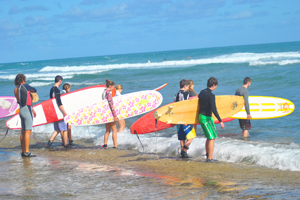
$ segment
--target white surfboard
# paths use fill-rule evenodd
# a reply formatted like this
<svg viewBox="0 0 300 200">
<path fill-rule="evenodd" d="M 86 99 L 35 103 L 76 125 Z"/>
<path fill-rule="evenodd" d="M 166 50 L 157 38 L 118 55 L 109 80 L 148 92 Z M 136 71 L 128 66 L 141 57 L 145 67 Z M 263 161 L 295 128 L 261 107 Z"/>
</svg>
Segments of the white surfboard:
<svg viewBox="0 0 300 200">
<path fill-rule="evenodd" d="M 61 100 L 65 110 L 68 113 L 85 105 L 93 103 L 99 101 L 99 99 L 102 99 L 102 94 L 106 86 L 104 85 L 95 85 L 97 86 L 92 86 L 73 91 L 72 92 L 61 95 Z M 55 98 L 52 98 L 36 105 L 32 107 L 36 111 L 36 116 L 33 120 L 33 127 L 42 125 L 55 122 L 63 119 L 63 115 L 57 105 Z M 21 129 L 21 122 L 19 114 L 17 114 L 11 118 L 6 122 L 6 126 L 10 129 Z"/>
<path fill-rule="evenodd" d="M 276 97 L 260 96 L 249 96 L 249 103 L 251 119 L 266 119 L 277 118 L 285 116 L 291 114 L 294 110 L 295 109 L 295 105 L 290 101 L 286 99 Z M 232 116 L 231 117 L 231 118 L 242 119 L 247 119 L 247 116 L 246 111 L 244 106 L 238 113 Z"/>
</svg>

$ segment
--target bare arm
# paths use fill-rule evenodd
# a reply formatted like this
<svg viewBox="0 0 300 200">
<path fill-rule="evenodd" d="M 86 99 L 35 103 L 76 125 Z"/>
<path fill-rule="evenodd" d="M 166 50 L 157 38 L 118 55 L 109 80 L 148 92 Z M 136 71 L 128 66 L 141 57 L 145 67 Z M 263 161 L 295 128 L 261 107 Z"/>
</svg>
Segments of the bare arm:
<svg viewBox="0 0 300 200">
<path fill-rule="evenodd" d="M 63 114 L 63 116 L 64 118 L 67 114 L 65 110 L 63 105 L 60 105 L 59 108 Z"/>
</svg>

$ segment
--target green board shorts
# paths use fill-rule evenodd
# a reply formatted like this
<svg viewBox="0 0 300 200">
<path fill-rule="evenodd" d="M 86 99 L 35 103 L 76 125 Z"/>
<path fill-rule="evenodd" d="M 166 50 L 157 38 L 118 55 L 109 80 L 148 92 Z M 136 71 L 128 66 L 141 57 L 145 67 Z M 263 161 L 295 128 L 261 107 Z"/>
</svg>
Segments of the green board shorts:
<svg viewBox="0 0 300 200">
<path fill-rule="evenodd" d="M 206 137 L 211 140 L 216 138 L 218 137 L 216 128 L 212 117 L 207 116 L 200 114 L 199 115 L 199 121 L 202 128 L 204 132 L 205 136 Z"/>
</svg>

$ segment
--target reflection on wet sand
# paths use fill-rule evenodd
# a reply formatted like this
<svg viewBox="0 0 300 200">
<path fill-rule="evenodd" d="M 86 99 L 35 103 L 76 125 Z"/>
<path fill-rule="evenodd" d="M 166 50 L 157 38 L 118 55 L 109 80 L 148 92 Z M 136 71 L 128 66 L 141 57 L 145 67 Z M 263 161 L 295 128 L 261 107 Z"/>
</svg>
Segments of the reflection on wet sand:
<svg viewBox="0 0 300 200">
<path fill-rule="evenodd" d="M 21 196 L 32 197 L 40 199 L 46 198 L 63 198 L 67 197 L 86 198 L 95 198 L 100 196 L 104 197 L 109 195 L 113 198 L 138 199 L 144 198 L 146 193 L 148 198 L 154 199 L 167 198 L 193 198 L 206 199 L 211 197 L 224 199 L 239 198 L 288 198 L 294 195 L 299 195 L 298 186 L 300 182 L 299 172 L 282 171 L 247 165 L 237 165 L 229 163 L 207 163 L 200 159 L 191 159 L 185 160 L 175 157 L 153 154 L 140 154 L 135 151 L 96 148 L 81 146 L 69 149 L 57 148 L 53 152 L 41 147 L 34 149 L 39 157 L 33 158 L 21 158 L 17 151 L 10 149 L 3 152 L 15 151 L 15 153 L 7 153 L 1 154 L 1 164 L 0 197 L 7 196 L 11 198 L 17 198 Z"/>
</svg>

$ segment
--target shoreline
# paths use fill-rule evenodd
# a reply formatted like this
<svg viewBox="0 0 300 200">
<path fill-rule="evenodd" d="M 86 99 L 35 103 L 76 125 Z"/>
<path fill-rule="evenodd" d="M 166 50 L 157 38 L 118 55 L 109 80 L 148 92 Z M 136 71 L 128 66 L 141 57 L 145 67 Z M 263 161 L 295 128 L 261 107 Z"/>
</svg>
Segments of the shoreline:
<svg viewBox="0 0 300 200">
<path fill-rule="evenodd" d="M 49 173 L 49 176 L 39 177 L 39 183 L 32 183 L 33 187 L 30 190 L 40 184 L 62 178 L 65 179 L 71 179 L 77 181 L 77 176 L 96 182 L 88 186 L 95 190 L 99 183 L 97 176 L 109 176 L 99 182 L 114 181 L 111 183 L 119 186 L 119 181 L 123 179 L 131 181 L 122 185 L 130 191 L 134 191 L 136 187 L 144 188 L 136 193 L 136 199 L 144 198 L 143 193 L 149 186 L 153 191 L 148 194 L 150 199 L 158 198 L 156 192 L 158 187 L 161 191 L 161 198 L 174 198 L 178 199 L 193 198 L 197 198 L 204 199 L 212 197 L 226 199 L 272 198 L 289 199 L 300 195 L 300 173 L 296 171 L 286 171 L 255 166 L 250 164 L 237 164 L 225 162 L 213 163 L 206 163 L 205 159 L 195 158 L 184 159 L 174 156 L 169 156 L 158 154 L 143 154 L 135 150 L 129 150 L 108 148 L 104 150 L 101 146 L 79 145 L 66 149 L 64 149 L 59 142 L 54 144 L 54 150 L 50 150 L 38 143 L 30 145 L 31 152 L 38 157 L 28 158 L 23 158 L 19 155 L 20 151 L 20 146 L 9 147 L 0 149 L 0 168 L 3 172 L 0 181 L 0 198 L 6 191 L 10 191 L 13 189 L 2 187 L 9 182 L 13 185 L 20 179 L 27 180 L 27 175 L 18 175 L 14 178 L 16 170 L 26 171 L 30 171 L 32 182 L 36 182 L 36 177 L 35 173 Z M 67 189 L 62 189 L 61 194 L 70 193 L 78 198 L 85 197 L 81 195 L 91 195 L 90 193 L 84 194 L 85 183 L 84 182 L 77 186 L 76 192 L 71 192 Z M 127 200 L 129 196 L 123 196 L 124 190 L 114 192 L 116 200 L 123 197 Z M 59 183 L 55 183 L 55 187 L 64 187 L 64 182 Z M 11 164 L 19 166 L 15 169 Z M 4 172 L 8 173 L 6 176 Z"/>
<path fill-rule="evenodd" d="M 270 192 L 269 188 L 280 188 L 284 187 L 291 188 L 299 187 L 300 181 L 300 172 L 284 171 L 275 169 L 271 169 L 249 165 L 236 164 L 223 162 L 215 163 L 206 163 L 204 159 L 191 159 L 185 160 L 178 157 L 171 157 L 153 154 L 144 154 L 142 155 L 138 152 L 133 150 L 111 149 L 113 148 L 103 149 L 98 147 L 88 148 L 72 148 L 67 150 L 47 151 L 39 152 L 40 156 L 45 156 L 51 159 L 60 160 L 66 162 L 75 162 L 79 164 L 82 171 L 102 171 L 103 165 L 107 166 L 108 171 L 114 170 L 119 171 L 126 170 L 133 170 L 133 176 L 139 177 L 141 176 L 156 180 L 170 187 L 190 189 L 199 189 L 208 192 L 209 195 L 215 190 L 223 196 L 233 196 L 241 198 L 260 197 L 279 195 L 284 194 L 283 192 L 278 192 L 278 189 Z"/>
</svg>

